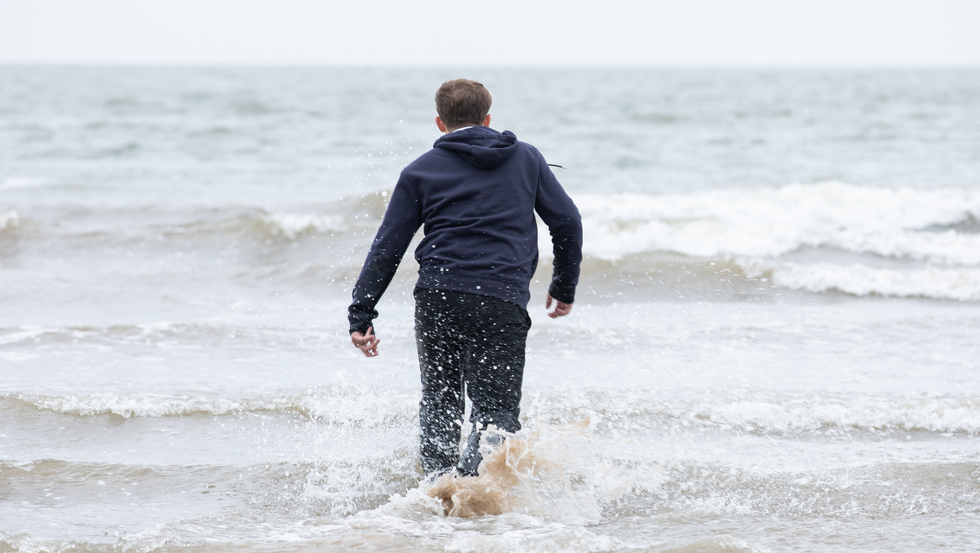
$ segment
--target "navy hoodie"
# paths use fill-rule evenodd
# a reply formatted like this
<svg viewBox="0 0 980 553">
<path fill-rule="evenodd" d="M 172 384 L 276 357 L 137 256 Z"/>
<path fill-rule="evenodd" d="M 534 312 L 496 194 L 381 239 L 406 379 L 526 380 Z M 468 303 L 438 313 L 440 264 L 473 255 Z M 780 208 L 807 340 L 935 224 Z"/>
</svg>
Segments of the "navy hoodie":
<svg viewBox="0 0 980 553">
<path fill-rule="evenodd" d="M 487 127 L 473 127 L 445 135 L 436 141 L 433 148 L 403 169 L 381 225 L 355 285 L 349 313 L 350 331 L 365 332 L 379 314 L 374 308 L 390 282 L 417 229 L 424 224 L 424 236 L 414 255 L 419 264 L 417 287 L 481 294 L 516 303 L 525 309 L 530 298 L 529 284 L 538 263 L 536 212 L 549 228 L 554 248 L 554 273 L 548 293 L 560 302 L 573 303 L 581 259 L 582 230 L 580 214 L 537 149 L 507 131 L 501 133 Z"/>
</svg>

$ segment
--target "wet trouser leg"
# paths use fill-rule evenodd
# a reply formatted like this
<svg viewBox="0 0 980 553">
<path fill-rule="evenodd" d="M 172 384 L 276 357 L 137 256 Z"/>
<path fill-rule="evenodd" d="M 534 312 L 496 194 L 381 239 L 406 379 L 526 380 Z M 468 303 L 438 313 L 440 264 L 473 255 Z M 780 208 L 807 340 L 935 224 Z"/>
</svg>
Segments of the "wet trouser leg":
<svg viewBox="0 0 980 553">
<path fill-rule="evenodd" d="M 452 469 L 458 461 L 458 449 L 464 412 L 464 393 L 462 373 L 463 343 L 455 337 L 454 320 L 447 306 L 442 305 L 443 299 L 428 292 L 420 294 L 420 289 L 416 289 L 416 316 L 415 329 L 422 384 L 422 399 L 420 403 L 420 452 L 422 468 L 427 475 L 444 473 Z"/>
<path fill-rule="evenodd" d="M 419 354 L 423 396 L 420 406 L 421 455 L 423 469 L 428 475 L 450 471 L 459 462 L 460 473 L 474 475 L 481 459 L 478 449 L 481 432 L 490 424 L 507 433 L 520 430 L 519 416 L 526 338 L 531 323 L 526 310 L 515 304 L 487 296 L 457 292 L 423 289 L 416 289 L 416 338 Z M 461 462 L 458 453 L 464 405 L 464 388 L 472 403 L 471 420 L 473 430 L 468 447 Z"/>
</svg>

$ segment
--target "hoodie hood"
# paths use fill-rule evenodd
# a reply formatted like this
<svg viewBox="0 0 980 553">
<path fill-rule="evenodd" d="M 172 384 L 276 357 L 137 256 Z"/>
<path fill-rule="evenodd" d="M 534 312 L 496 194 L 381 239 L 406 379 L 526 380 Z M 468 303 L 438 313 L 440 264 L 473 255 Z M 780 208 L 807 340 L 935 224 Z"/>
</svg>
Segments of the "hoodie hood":
<svg viewBox="0 0 980 553">
<path fill-rule="evenodd" d="M 476 167 L 485 170 L 495 169 L 505 163 L 517 150 L 517 137 L 510 131 L 499 132 L 489 128 L 478 126 L 450 133 L 440 138 L 434 143 L 434 147 L 456 152 L 465 160 Z"/>
</svg>

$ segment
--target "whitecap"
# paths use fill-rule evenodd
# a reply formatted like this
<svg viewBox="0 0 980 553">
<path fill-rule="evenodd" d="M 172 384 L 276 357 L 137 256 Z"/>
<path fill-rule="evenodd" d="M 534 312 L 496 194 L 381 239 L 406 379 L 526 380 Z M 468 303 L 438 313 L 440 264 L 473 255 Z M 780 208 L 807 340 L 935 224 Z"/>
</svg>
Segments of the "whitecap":
<svg viewBox="0 0 980 553">
<path fill-rule="evenodd" d="M 17 211 L 12 210 L 4 214 L 0 214 L 0 231 L 7 229 L 12 229 L 20 226 L 22 221 L 20 216 Z"/>
<path fill-rule="evenodd" d="M 8 189 L 31 188 L 43 186 L 49 183 L 47 179 L 24 177 L 8 177 L 0 180 L 0 189 Z"/>
<path fill-rule="evenodd" d="M 663 251 L 702 257 L 749 256 L 778 256 L 801 248 L 826 246 L 853 252 L 954 264 L 980 264 L 980 237 L 951 231 L 936 233 L 926 231 L 929 227 L 954 224 L 980 216 L 980 192 L 955 189 L 925 190 L 864 187 L 838 182 L 823 182 L 812 184 L 794 184 L 775 189 L 718 190 L 689 194 L 646 195 L 642 194 L 577 195 L 575 199 L 583 218 L 586 255 L 602 259 L 616 260 L 630 254 Z M 540 237 L 542 252 L 551 252 L 548 233 L 543 228 Z"/>
<path fill-rule="evenodd" d="M 804 264 L 746 259 L 739 262 L 750 278 L 768 277 L 777 286 L 817 293 L 836 291 L 857 296 L 881 296 L 911 298 L 915 297 L 959 301 L 980 301 L 980 269 L 950 269 L 928 268 L 917 270 L 878 269 L 859 264 L 842 265 L 829 263 Z"/>
<path fill-rule="evenodd" d="M 263 222 L 268 225 L 273 235 L 280 235 L 292 239 L 308 232 L 342 232 L 348 228 L 342 216 L 320 216 L 313 214 L 268 213 L 262 216 Z"/>
</svg>

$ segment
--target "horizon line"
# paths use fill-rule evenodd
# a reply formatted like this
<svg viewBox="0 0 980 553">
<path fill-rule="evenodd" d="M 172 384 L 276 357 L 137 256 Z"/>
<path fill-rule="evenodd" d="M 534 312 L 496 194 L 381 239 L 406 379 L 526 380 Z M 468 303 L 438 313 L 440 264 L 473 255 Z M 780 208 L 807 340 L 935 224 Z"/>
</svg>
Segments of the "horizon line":
<svg viewBox="0 0 980 553">
<path fill-rule="evenodd" d="M 102 61 L 6 60 L 0 59 L 0 66 L 24 66 L 114 68 L 296 68 L 404 69 L 421 68 L 427 69 L 472 68 L 497 69 L 803 69 L 980 69 L 980 62 L 972 63 L 802 63 L 795 64 L 781 63 L 581 63 L 559 62 L 511 63 L 463 63 L 453 62 L 441 63 L 429 62 L 407 63 L 357 62 L 272 62 L 210 61 L 204 62 L 182 61 Z"/>
</svg>

